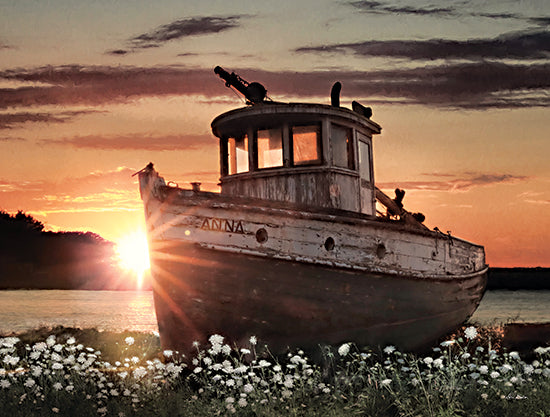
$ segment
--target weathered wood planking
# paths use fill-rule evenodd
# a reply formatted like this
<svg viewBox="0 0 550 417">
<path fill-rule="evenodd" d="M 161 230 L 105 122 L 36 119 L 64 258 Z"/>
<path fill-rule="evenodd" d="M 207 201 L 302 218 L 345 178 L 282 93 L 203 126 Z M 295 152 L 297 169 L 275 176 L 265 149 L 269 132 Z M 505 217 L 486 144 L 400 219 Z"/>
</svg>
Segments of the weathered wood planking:
<svg viewBox="0 0 550 417">
<path fill-rule="evenodd" d="M 158 217 L 160 237 L 172 240 L 183 240 L 222 250 L 234 252 L 244 251 L 261 256 L 275 256 L 282 259 L 291 259 L 314 263 L 394 274 L 419 276 L 452 275 L 466 274 L 483 269 L 484 265 L 483 249 L 440 233 L 423 231 L 414 232 L 397 229 L 389 224 L 366 219 L 340 218 L 325 221 L 300 218 L 297 213 L 287 210 L 264 209 L 260 211 L 241 206 L 226 204 L 219 208 L 206 204 L 192 211 L 186 206 L 158 203 Z M 263 228 L 267 233 L 267 242 L 257 242 L 256 232 Z M 334 240 L 334 247 L 330 249 L 324 248 L 328 238 Z M 194 198 L 186 197 L 188 203 Z"/>
</svg>

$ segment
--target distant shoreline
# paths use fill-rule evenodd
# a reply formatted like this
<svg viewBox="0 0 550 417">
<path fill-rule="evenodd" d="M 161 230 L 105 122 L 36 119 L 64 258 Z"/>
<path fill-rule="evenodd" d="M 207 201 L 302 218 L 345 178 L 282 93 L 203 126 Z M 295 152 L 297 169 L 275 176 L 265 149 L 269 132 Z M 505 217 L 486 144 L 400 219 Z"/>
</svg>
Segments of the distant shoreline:
<svg viewBox="0 0 550 417">
<path fill-rule="evenodd" d="M 515 290 L 550 290 L 550 268 L 535 267 L 531 268 L 522 267 L 510 268 L 496 268 L 489 268 L 487 289 L 490 290 L 500 289 Z"/>
</svg>

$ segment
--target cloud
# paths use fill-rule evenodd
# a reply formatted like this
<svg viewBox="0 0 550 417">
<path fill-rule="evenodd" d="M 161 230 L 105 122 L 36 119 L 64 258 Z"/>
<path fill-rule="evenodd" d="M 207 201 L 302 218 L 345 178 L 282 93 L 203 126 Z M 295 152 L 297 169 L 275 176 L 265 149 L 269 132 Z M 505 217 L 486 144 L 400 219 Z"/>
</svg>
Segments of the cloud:
<svg viewBox="0 0 550 417">
<path fill-rule="evenodd" d="M 522 193 L 518 196 L 518 200 L 521 200 L 527 203 L 537 205 L 550 205 L 550 200 L 547 196 L 548 193 L 536 192 L 531 191 L 527 191 Z"/>
<path fill-rule="evenodd" d="M 482 60 L 489 59 L 548 59 L 550 55 L 550 31 L 538 31 L 536 32 L 518 32 L 489 39 L 474 39 L 461 41 L 440 39 L 424 40 L 407 40 L 369 41 L 297 48 L 295 52 L 304 53 L 344 53 L 349 51 L 357 55 L 367 57 L 378 57 L 405 58 L 415 60 L 458 59 Z"/>
<path fill-rule="evenodd" d="M 375 1 L 353 1 L 348 4 L 364 12 L 378 14 L 401 14 L 424 15 L 433 15 L 452 16 L 456 14 L 455 8 L 444 7 L 422 8 L 407 6 L 393 6 L 386 3 Z"/>
<path fill-rule="evenodd" d="M 518 175 L 504 174 L 463 173 L 460 177 L 453 174 L 423 174 L 442 179 L 437 180 L 415 181 L 403 181 L 398 183 L 390 182 L 376 184 L 380 189 L 392 189 L 399 188 L 407 190 L 432 191 L 444 191 L 448 192 L 459 191 L 468 191 L 473 188 L 506 183 L 515 183 L 528 180 L 531 177 Z"/>
<path fill-rule="evenodd" d="M 343 96 L 380 103 L 416 104 L 444 108 L 486 109 L 491 108 L 545 107 L 550 105 L 550 63 L 511 64 L 502 62 L 481 61 L 472 63 L 449 63 L 412 68 L 402 67 L 393 69 L 372 71 L 359 71 L 341 70 L 304 72 L 286 71 L 273 72 L 247 68 L 233 70 L 249 81 L 258 81 L 265 85 L 272 97 L 289 97 L 293 100 L 328 97 L 330 88 L 335 81 L 343 82 Z M 221 80 L 209 69 L 188 68 L 179 66 L 157 67 L 107 67 L 61 66 L 19 70 L 0 71 L 0 77 L 14 80 L 39 82 L 39 85 L 0 90 L 0 108 L 48 105 L 103 105 L 134 100 L 148 96 L 181 95 L 199 95 L 212 102 L 217 102 L 222 97 L 230 96 Z"/>
<path fill-rule="evenodd" d="M 138 150 L 159 151 L 182 150 L 198 149 L 203 147 L 216 146 L 217 143 L 213 135 L 185 135 L 149 136 L 139 133 L 139 134 L 116 136 L 106 136 L 92 135 L 68 138 L 44 140 L 41 143 L 59 145 L 69 145 L 78 148 L 88 148 L 108 150 Z"/>
<path fill-rule="evenodd" d="M 138 210 L 142 208 L 139 199 L 139 195 L 136 180 L 131 175 L 138 170 L 125 167 L 120 167 L 114 170 L 92 172 L 87 175 L 76 178 L 69 177 L 61 181 L 52 181 L 47 179 L 32 181 L 12 181 L 0 180 L 0 195 L 2 200 L 3 210 L 14 211 L 21 209 L 28 211 L 55 212 L 61 209 L 68 212 L 85 211 L 130 210 Z"/>
<path fill-rule="evenodd" d="M 148 32 L 138 35 L 127 40 L 128 48 L 107 51 L 107 54 L 116 55 L 123 55 L 140 50 L 159 47 L 168 42 L 188 37 L 203 35 L 214 34 L 229 30 L 239 26 L 239 21 L 247 15 L 234 15 L 230 16 L 206 16 L 181 19 L 158 27 Z"/>
<path fill-rule="evenodd" d="M 501 13 L 476 11 L 479 5 L 473 4 L 474 9 L 468 9 L 463 2 L 459 2 L 460 7 L 421 7 L 393 5 L 383 2 L 366 0 L 364 1 L 359 0 L 347 2 L 349 5 L 365 13 L 376 14 L 401 14 L 419 16 L 425 16 L 447 18 L 470 17 L 478 17 L 491 19 L 517 20 L 544 26 L 548 25 L 549 17 L 532 17 L 526 16 L 516 13 Z"/>
<path fill-rule="evenodd" d="M 14 127 L 14 125 L 31 122 L 36 123 L 38 122 L 43 123 L 64 123 L 79 116 L 92 113 L 97 113 L 97 111 L 89 110 L 85 111 L 68 111 L 56 113 L 35 113 L 29 112 L 7 113 L 0 113 L 0 129 L 10 129 Z"/>
<path fill-rule="evenodd" d="M 401 68 L 373 71 L 323 71 L 308 73 L 270 73 L 253 75 L 252 79 L 261 79 L 263 84 L 269 87 L 270 93 L 276 91 L 280 94 L 290 94 L 294 91 L 298 91 L 302 97 L 309 96 L 315 97 L 327 95 L 331 85 L 337 80 L 343 83 L 342 95 L 368 101 L 370 96 L 379 102 L 384 101 L 391 103 L 395 100 L 401 104 L 414 104 L 453 109 L 460 108 L 474 110 L 497 108 L 550 107 L 550 64 L 514 65 L 503 63 L 485 61 L 478 63 L 458 63 L 428 66 L 415 68 Z"/>
<path fill-rule="evenodd" d="M 144 96 L 160 96 L 170 94 L 213 94 L 212 88 L 219 87 L 219 82 L 215 83 L 215 77 L 212 70 L 192 69 L 181 67 L 114 67 L 96 66 L 90 67 L 73 65 L 71 66 L 43 67 L 28 69 L 5 70 L 0 72 L 0 78 L 12 81 L 28 81 L 39 82 L 44 85 L 26 86 L 18 88 L 0 89 L 0 108 L 24 106 L 35 106 L 51 104 L 58 105 L 74 105 L 78 104 L 93 105 L 121 102 Z"/>
</svg>

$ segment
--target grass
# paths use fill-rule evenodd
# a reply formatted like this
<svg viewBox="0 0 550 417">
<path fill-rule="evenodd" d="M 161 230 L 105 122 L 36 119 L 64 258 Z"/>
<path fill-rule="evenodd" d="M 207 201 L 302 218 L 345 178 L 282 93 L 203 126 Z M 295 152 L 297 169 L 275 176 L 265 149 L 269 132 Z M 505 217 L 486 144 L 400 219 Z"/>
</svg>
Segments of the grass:
<svg viewBox="0 0 550 417">
<path fill-rule="evenodd" d="M 541 347 L 527 353 L 509 352 L 498 346 L 498 335 L 469 326 L 423 355 L 403 354 L 390 345 L 381 350 L 360 349 L 349 342 L 337 348 L 323 347 L 323 361 L 315 364 L 300 350 L 290 352 L 285 357 L 276 357 L 252 338 L 247 346 L 228 346 L 221 335 L 212 335 L 208 346 L 197 346 L 196 356 L 185 362 L 173 351 L 161 351 L 157 336 L 138 332 L 112 333 L 65 328 L 43 329 L 0 339 L 0 400 L 2 415 L 19 416 L 206 416 L 227 415 L 250 416 L 434 416 L 550 416 L 550 347 Z M 525 361 L 528 353 L 533 360 Z"/>
</svg>

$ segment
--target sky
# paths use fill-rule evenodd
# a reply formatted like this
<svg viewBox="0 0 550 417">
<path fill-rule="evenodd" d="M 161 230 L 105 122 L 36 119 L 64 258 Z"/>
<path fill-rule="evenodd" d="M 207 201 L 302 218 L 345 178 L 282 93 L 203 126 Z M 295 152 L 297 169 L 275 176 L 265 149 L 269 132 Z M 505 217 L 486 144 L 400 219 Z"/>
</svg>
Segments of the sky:
<svg viewBox="0 0 550 417">
<path fill-rule="evenodd" d="M 203 189 L 216 190 L 219 176 L 217 142 L 210 130 L 210 121 L 221 112 L 244 106 L 243 100 L 212 72 L 217 64 L 267 88 L 269 97 L 277 101 L 330 103 L 330 88 L 335 81 L 342 82 L 341 105 L 350 107 L 353 99 L 373 108 L 373 119 L 382 126 L 382 134 L 374 138 L 375 180 L 378 186 L 392 195 L 395 187 L 406 189 L 405 208 L 426 214 L 426 225 L 485 246 L 490 266 L 550 267 L 550 2 L 546 0 L 429 1 L 369 0 L 238 1 L 50 0 L 0 0 L 0 209 L 13 213 L 20 209 L 42 221 L 49 230 L 89 230 L 113 241 L 144 227 L 144 214 L 134 173 L 151 161 L 163 177 L 187 188 L 192 181 L 201 181 Z"/>
</svg>

